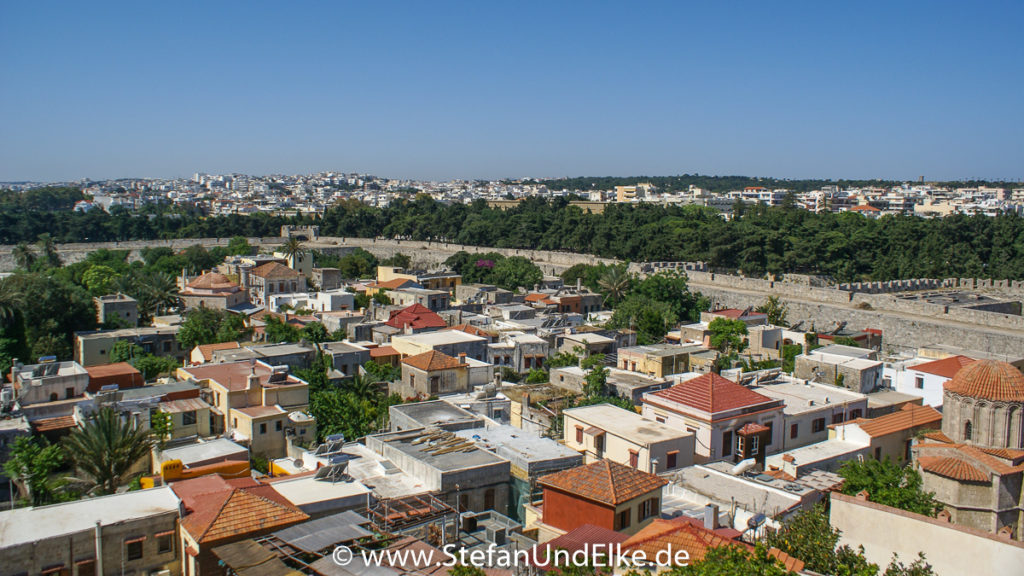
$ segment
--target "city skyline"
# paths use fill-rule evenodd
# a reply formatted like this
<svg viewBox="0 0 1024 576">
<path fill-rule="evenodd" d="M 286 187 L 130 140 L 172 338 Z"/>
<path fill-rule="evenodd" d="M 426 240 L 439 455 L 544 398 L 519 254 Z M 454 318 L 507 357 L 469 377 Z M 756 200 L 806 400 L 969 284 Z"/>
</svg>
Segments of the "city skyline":
<svg viewBox="0 0 1024 576">
<path fill-rule="evenodd" d="M 0 8 L 0 48 L 8 55 L 0 69 L 9 89 L 0 94 L 6 137 L 0 145 L 0 181 L 189 177 L 192 173 L 307 174 L 332 169 L 420 180 L 483 179 L 600 175 L 737 174 L 794 179 L 964 180 L 1020 180 L 1024 115 L 1014 98 L 1024 84 L 1017 71 L 1024 49 L 1013 41 L 1012 28 L 1024 13 L 1018 4 L 991 2 L 981 6 L 950 3 L 858 4 L 856 8 L 813 5 L 708 7 L 653 4 L 626 7 L 586 4 L 490 6 L 463 4 L 380 6 L 311 6 L 285 12 L 263 4 L 247 5 L 245 12 L 209 6 L 66 5 L 47 14 L 28 4 Z"/>
</svg>

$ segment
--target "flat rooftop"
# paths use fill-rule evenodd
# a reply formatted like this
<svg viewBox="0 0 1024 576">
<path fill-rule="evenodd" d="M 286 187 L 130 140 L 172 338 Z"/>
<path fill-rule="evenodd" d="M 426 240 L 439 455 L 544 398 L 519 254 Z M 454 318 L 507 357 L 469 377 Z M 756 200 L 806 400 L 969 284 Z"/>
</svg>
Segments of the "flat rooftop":
<svg viewBox="0 0 1024 576">
<path fill-rule="evenodd" d="M 334 354 L 353 353 L 363 352 L 368 350 L 367 348 L 347 342 L 326 342 L 321 344 L 321 349 L 326 352 Z"/>
<path fill-rule="evenodd" d="M 703 346 L 696 344 L 686 344 L 682 345 L 668 344 L 655 344 L 651 345 L 645 345 L 622 348 L 619 349 L 619 355 L 628 354 L 641 354 L 656 357 L 666 357 L 700 351 L 704 350 Z"/>
<path fill-rule="evenodd" d="M 150 398 L 158 398 L 170 394 L 191 391 L 198 391 L 200 387 L 194 383 L 186 381 L 176 381 L 162 384 L 119 390 L 122 401 L 133 400 L 138 400 Z"/>
<path fill-rule="evenodd" d="M 750 388 L 764 395 L 784 402 L 784 413 L 788 415 L 798 414 L 817 410 L 826 405 L 841 404 L 847 402 L 866 401 L 868 396 L 835 386 L 791 378 L 781 378 L 776 380 L 761 384 Z"/>
<path fill-rule="evenodd" d="M 343 452 L 355 457 L 348 461 L 347 473 L 371 490 L 376 497 L 381 499 L 398 498 L 426 493 L 430 491 L 424 483 L 401 471 L 389 460 L 374 452 L 362 444 L 353 443 L 344 445 Z"/>
<path fill-rule="evenodd" d="M 432 400 L 434 401 L 419 402 L 391 406 L 390 410 L 401 414 L 419 423 L 424 427 L 450 424 L 460 422 L 470 422 L 481 421 L 479 417 L 470 412 L 443 400 Z"/>
<path fill-rule="evenodd" d="M 829 354 L 849 357 L 850 358 L 868 358 L 873 354 L 873 350 L 852 346 L 834 344 L 830 344 L 814 350 L 813 352 L 824 354 Z"/>
<path fill-rule="evenodd" d="M 639 443 L 649 444 L 693 435 L 688 432 L 644 418 L 638 414 L 610 404 L 599 404 L 568 409 L 562 412 L 614 435 Z"/>
<path fill-rule="evenodd" d="M 406 342 L 432 346 L 479 342 L 485 342 L 488 340 L 482 337 L 473 335 L 459 330 L 439 330 L 441 331 L 427 332 L 409 335 L 395 336 L 392 340 L 392 345 L 401 342 Z"/>
<path fill-rule="evenodd" d="M 279 356 L 292 355 L 311 354 L 315 351 L 311 348 L 291 343 L 278 343 L 276 344 L 267 344 L 250 347 L 252 350 L 264 356 Z"/>
<path fill-rule="evenodd" d="M 499 456 L 511 461 L 528 463 L 571 458 L 582 458 L 580 453 L 548 438 L 544 438 L 527 433 L 520 429 L 506 425 L 502 425 L 490 428 L 470 429 L 455 431 L 456 435 L 471 441 L 481 448 L 493 452 Z"/>
<path fill-rule="evenodd" d="M 479 449 L 474 445 L 461 450 L 446 451 L 441 442 L 454 436 L 450 433 L 437 430 L 427 430 L 418 430 L 379 434 L 374 437 L 384 444 L 402 452 L 410 457 L 442 472 L 450 472 L 496 465 L 508 464 L 506 461 L 489 452 Z M 431 434 L 439 434 L 438 439 L 430 439 Z"/>
<path fill-rule="evenodd" d="M 174 336 L 179 332 L 180 326 L 169 326 L 144 327 L 109 330 L 85 331 L 75 332 L 75 336 L 81 339 L 124 338 L 129 338 L 156 335 L 163 335 Z"/>
<path fill-rule="evenodd" d="M 181 460 L 185 467 L 195 462 L 202 462 L 219 458 L 224 458 L 242 453 L 247 454 L 249 450 L 244 446 L 240 445 L 225 438 L 218 438 L 213 440 L 194 443 L 166 449 L 160 455 L 160 462 L 176 459 Z"/>
<path fill-rule="evenodd" d="M 364 495 L 370 492 L 369 488 L 357 480 L 334 482 L 319 480 L 309 475 L 296 478 L 288 478 L 271 483 L 273 488 L 295 505 L 300 506 L 321 502 Z"/>
<path fill-rule="evenodd" d="M 168 485 L 157 488 L 142 490 L 39 507 L 18 508 L 0 513 L 0 549 L 86 531 L 93 532 L 98 521 L 104 526 L 169 513 L 178 514 L 179 500 Z"/>
<path fill-rule="evenodd" d="M 852 456 L 860 452 L 868 452 L 870 447 L 865 445 L 841 440 L 826 440 L 772 455 L 766 458 L 766 466 L 775 466 L 782 470 L 784 466 L 783 456 L 787 455 L 793 457 L 795 466 L 805 466 L 817 462 L 822 462 L 848 455 Z"/>
<path fill-rule="evenodd" d="M 672 475 L 672 482 L 722 504 L 729 504 L 733 502 L 739 507 L 751 512 L 764 514 L 772 518 L 784 513 L 802 504 L 803 496 L 814 491 L 804 486 L 765 476 L 769 481 L 761 481 L 740 476 L 734 476 L 727 471 L 735 464 L 728 462 L 719 462 L 708 465 L 697 465 L 682 469 Z M 792 485 L 794 492 L 785 489 L 785 485 Z"/>
<path fill-rule="evenodd" d="M 883 389 L 867 394 L 869 409 L 876 409 L 903 404 L 909 402 L 920 404 L 922 401 L 922 397 L 898 392 L 894 390 Z"/>
</svg>

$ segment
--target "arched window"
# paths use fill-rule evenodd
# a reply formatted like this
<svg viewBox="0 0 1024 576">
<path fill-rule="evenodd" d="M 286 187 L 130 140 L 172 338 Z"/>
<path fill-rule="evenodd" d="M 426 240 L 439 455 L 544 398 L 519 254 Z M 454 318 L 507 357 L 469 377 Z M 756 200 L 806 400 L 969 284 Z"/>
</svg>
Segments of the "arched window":
<svg viewBox="0 0 1024 576">
<path fill-rule="evenodd" d="M 965 423 L 964 432 L 964 440 L 969 442 L 972 438 L 972 424 L 969 420 Z"/>
<path fill-rule="evenodd" d="M 58 394 L 56 393 L 51 393 L 50 396 L 50 401 L 53 402 L 58 400 Z"/>
</svg>

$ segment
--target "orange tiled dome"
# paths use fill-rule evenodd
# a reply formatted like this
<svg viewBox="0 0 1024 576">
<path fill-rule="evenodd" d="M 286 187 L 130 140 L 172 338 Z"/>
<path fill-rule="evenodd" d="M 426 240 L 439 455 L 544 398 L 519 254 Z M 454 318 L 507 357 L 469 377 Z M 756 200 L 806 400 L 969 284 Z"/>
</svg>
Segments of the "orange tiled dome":
<svg viewBox="0 0 1024 576">
<path fill-rule="evenodd" d="M 993 401 L 1024 402 L 1024 374 L 1009 363 L 991 360 L 981 360 L 965 366 L 958 371 L 952 379 L 945 384 L 944 389 L 949 392 L 965 396 L 988 399 Z"/>
<path fill-rule="evenodd" d="M 198 277 L 188 284 L 188 288 L 207 289 L 230 289 L 238 285 L 225 275 L 214 272 L 209 272 Z"/>
</svg>

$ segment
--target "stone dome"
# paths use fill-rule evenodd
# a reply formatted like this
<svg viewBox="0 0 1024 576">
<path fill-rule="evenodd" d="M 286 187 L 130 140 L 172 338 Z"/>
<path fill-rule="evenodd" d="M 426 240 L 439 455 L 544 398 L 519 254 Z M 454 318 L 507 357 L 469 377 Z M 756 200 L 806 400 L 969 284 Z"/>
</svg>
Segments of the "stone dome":
<svg viewBox="0 0 1024 576">
<path fill-rule="evenodd" d="M 1024 375 L 1016 368 L 1008 363 L 994 360 L 981 360 L 967 365 L 960 369 L 951 380 L 945 384 L 944 389 L 948 393 L 1000 402 L 1024 402 Z"/>
<path fill-rule="evenodd" d="M 214 272 L 209 272 L 198 277 L 188 284 L 188 288 L 193 289 L 218 291 L 225 290 L 231 290 L 239 286 L 225 275 Z"/>
</svg>

